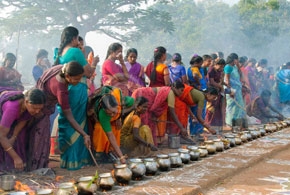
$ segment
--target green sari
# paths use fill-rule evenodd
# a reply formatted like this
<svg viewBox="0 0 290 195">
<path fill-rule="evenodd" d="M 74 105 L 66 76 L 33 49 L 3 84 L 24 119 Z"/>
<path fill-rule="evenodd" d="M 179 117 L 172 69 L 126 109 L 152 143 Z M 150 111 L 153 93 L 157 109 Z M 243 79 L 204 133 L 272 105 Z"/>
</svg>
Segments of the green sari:
<svg viewBox="0 0 290 195">
<path fill-rule="evenodd" d="M 79 169 L 84 166 L 91 165 L 92 161 L 88 150 L 85 146 L 83 137 L 71 126 L 69 122 L 64 115 L 64 113 L 58 105 L 59 116 L 58 120 L 59 126 L 59 147 L 61 154 L 61 168 L 65 168 L 69 170 L 75 170 Z M 87 115 L 86 110 L 87 106 L 88 94 L 88 88 L 86 83 L 86 79 L 84 76 L 80 83 L 74 86 L 69 84 L 69 103 L 74 117 L 76 121 L 80 124 L 84 131 L 88 134 Z M 83 54 L 80 49 L 76 48 L 70 48 L 65 55 L 59 58 L 61 64 L 67 63 L 71 61 L 75 61 L 79 62 L 82 66 L 86 66 L 87 62 Z"/>
</svg>

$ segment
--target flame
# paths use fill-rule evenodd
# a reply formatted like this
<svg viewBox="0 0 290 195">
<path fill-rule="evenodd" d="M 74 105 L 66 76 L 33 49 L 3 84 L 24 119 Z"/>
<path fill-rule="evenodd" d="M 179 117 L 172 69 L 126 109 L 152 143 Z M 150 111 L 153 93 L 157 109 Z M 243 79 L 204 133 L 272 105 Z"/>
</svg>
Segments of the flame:
<svg viewBox="0 0 290 195">
<path fill-rule="evenodd" d="M 182 145 L 181 148 L 183 149 L 187 149 L 187 146 L 186 145 Z"/>
<path fill-rule="evenodd" d="M 34 191 L 32 190 L 31 189 L 28 185 L 23 184 L 19 181 L 15 181 L 15 184 L 14 189 L 17 191 L 23 191 L 28 192 L 29 195 L 35 195 Z"/>
<path fill-rule="evenodd" d="M 203 135 L 204 141 L 207 141 L 208 139 L 209 138 L 205 135 Z"/>
<path fill-rule="evenodd" d="M 59 181 L 63 179 L 65 177 L 63 176 L 56 176 L 55 179 L 57 181 Z"/>
</svg>

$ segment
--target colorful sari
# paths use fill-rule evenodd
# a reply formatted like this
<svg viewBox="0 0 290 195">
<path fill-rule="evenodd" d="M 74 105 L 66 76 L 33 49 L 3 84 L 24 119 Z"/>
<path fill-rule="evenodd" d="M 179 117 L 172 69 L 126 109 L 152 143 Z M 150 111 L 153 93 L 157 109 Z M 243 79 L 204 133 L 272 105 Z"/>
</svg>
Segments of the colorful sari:
<svg viewBox="0 0 290 195">
<path fill-rule="evenodd" d="M 14 143 L 13 148 L 15 151 L 23 161 L 25 164 L 27 160 L 27 151 L 26 147 L 27 143 L 27 132 L 26 134 L 27 125 L 21 131 L 18 135 L 17 138 Z M 3 106 L 6 102 L 9 103 L 9 99 L 14 96 L 23 93 L 20 91 L 15 91 L 11 88 L 4 87 L 0 87 L 0 121 L 1 121 L 3 114 Z M 2 146 L 0 146 L 0 171 L 10 171 L 14 169 L 14 161 L 6 151 L 5 152 Z M 10 115 L 9 116 L 10 119 L 14 119 L 12 124 L 8 124 L 10 125 L 10 129 L 8 135 L 7 134 L 8 139 L 12 136 L 14 129 L 15 126 L 18 122 L 31 119 L 31 115 L 26 111 L 22 115 L 18 115 L 19 112 L 14 112 Z M 18 106 L 14 108 L 11 109 L 15 110 L 19 110 L 21 105 L 17 104 L 12 104 Z"/>
<path fill-rule="evenodd" d="M 128 71 L 130 77 L 128 81 L 128 85 L 127 86 L 130 93 L 131 94 L 133 93 L 135 89 L 142 87 L 145 87 L 145 84 L 144 79 L 145 81 L 144 74 L 144 70 L 142 66 L 140 64 L 136 62 L 136 63 L 132 65 L 128 62 L 125 62 L 126 67 Z"/>
<path fill-rule="evenodd" d="M 142 123 L 148 125 L 151 129 L 154 142 L 156 146 L 158 142 L 158 138 L 162 138 L 164 137 L 166 132 L 167 112 L 168 105 L 167 98 L 171 89 L 170 87 L 165 86 L 163 87 L 153 88 L 149 87 L 145 87 L 139 88 L 134 91 L 132 95 L 133 98 L 141 97 L 142 96 L 148 99 L 148 111 L 145 113 L 141 115 L 141 119 Z M 155 121 L 151 120 L 155 117 L 156 117 L 158 121 Z"/>
<path fill-rule="evenodd" d="M 112 117 L 110 117 L 111 129 L 111 130 L 115 137 L 117 142 L 118 146 L 120 146 L 120 142 L 121 128 L 116 125 L 116 121 L 121 118 L 120 117 L 122 112 L 122 93 L 119 88 L 116 87 L 111 89 L 111 88 L 106 87 L 102 87 L 102 90 L 97 94 L 101 96 L 102 96 L 106 94 L 110 94 L 114 96 L 118 104 L 117 108 L 118 110 L 116 115 Z M 104 119 L 100 118 L 99 118 L 97 122 L 95 123 L 92 138 L 93 143 L 93 147 L 96 152 L 103 152 L 107 153 L 111 150 L 112 150 L 110 146 L 111 145 L 104 130 L 104 129 L 99 121 Z M 95 107 L 96 109 L 99 105 L 97 101 Z M 97 110 L 95 109 L 95 112 L 99 112 L 102 110 Z M 100 113 L 96 113 L 97 116 Z"/>
<path fill-rule="evenodd" d="M 135 140 L 133 133 L 133 127 L 138 128 L 139 134 L 140 137 L 147 143 L 154 144 L 154 143 L 151 130 L 148 125 L 142 125 L 139 116 L 135 115 L 135 111 L 132 111 L 125 119 L 122 127 L 121 134 L 121 147 L 123 151 L 131 156 L 129 157 L 144 156 L 145 156 L 151 152 L 151 151 L 150 147 L 147 147 Z"/>
<path fill-rule="evenodd" d="M 118 80 L 113 76 L 116 74 L 124 74 L 121 66 L 112 61 L 113 60 L 106 59 L 103 64 L 102 67 L 102 84 L 105 86 L 113 86 L 117 87 L 121 89 L 124 96 L 128 96 L 129 94 L 128 88 L 127 85 L 128 82 L 126 81 L 122 81 L 122 82 Z"/>
<path fill-rule="evenodd" d="M 240 81 L 240 75 L 238 69 L 235 65 L 233 66 L 227 64 L 224 69 L 225 74 L 229 74 L 230 76 L 230 84 L 231 88 L 236 90 L 234 99 L 233 97 L 232 99 L 228 93 L 226 96 L 226 119 L 225 117 L 226 124 L 232 126 L 234 121 L 241 119 L 245 119 L 246 117 L 245 106 L 242 94 L 242 84 Z"/>
<path fill-rule="evenodd" d="M 165 69 L 168 69 L 167 65 L 165 64 L 158 63 L 156 67 L 156 80 L 154 81 L 150 81 L 149 87 L 160 87 L 165 86 L 165 82 L 164 77 L 165 76 L 164 73 Z M 146 72 L 145 73 L 146 75 L 150 80 L 151 76 L 151 75 L 154 69 L 154 63 L 153 61 L 149 63 L 146 68 Z"/>
<path fill-rule="evenodd" d="M 61 108 L 58 105 L 59 116 L 58 120 L 59 128 L 59 147 L 61 154 L 61 168 L 66 168 L 70 170 L 75 170 L 79 169 L 84 166 L 89 165 L 92 163 L 90 155 L 88 150 L 85 146 L 83 137 L 71 126 L 69 122 L 66 118 Z M 69 85 L 68 89 L 69 93 L 69 104 L 74 118 L 81 126 L 86 133 L 88 133 L 87 117 L 87 113 L 88 89 L 85 76 L 84 76 L 79 84 L 75 85 Z M 87 62 L 82 51 L 78 48 L 70 48 L 64 55 L 59 58 L 61 64 L 67 63 L 71 61 L 77 61 L 83 66 L 87 65 Z"/>
<path fill-rule="evenodd" d="M 288 103 L 290 100 L 290 69 L 281 69 L 276 75 L 277 87 L 278 89 L 279 99 L 281 103 Z"/>
<path fill-rule="evenodd" d="M 50 148 L 50 117 L 55 111 L 55 107 L 58 102 L 63 106 L 64 104 L 66 109 L 69 108 L 68 101 L 68 93 L 67 84 L 59 82 L 55 77 L 61 70 L 63 66 L 59 65 L 51 68 L 44 72 L 37 82 L 36 87 L 40 89 L 45 93 L 46 97 L 46 102 L 44 107 L 42 111 L 43 115 L 36 120 L 29 132 L 29 154 L 30 158 L 28 160 L 27 165 L 27 169 L 31 171 L 36 169 L 48 167 Z"/>
<path fill-rule="evenodd" d="M 10 87 L 14 89 L 15 90 L 23 91 L 24 89 L 24 88 L 21 81 L 21 76 L 22 76 L 18 71 L 13 68 L 4 67 L 0 67 L 0 86 L 5 87 Z"/>
<path fill-rule="evenodd" d="M 188 110 L 190 106 L 194 106 L 195 104 L 192 99 L 190 93 L 190 91 L 194 88 L 190 86 L 185 84 L 185 87 L 183 92 L 180 97 L 176 97 L 175 100 L 175 107 L 174 109 L 179 121 L 180 121 L 182 125 L 186 130 L 187 128 L 188 122 L 189 110 Z M 171 122 L 167 124 L 167 129 L 171 130 L 170 134 L 178 134 L 180 133 L 180 129 L 179 128 L 175 123 L 170 114 L 168 112 L 168 121 L 170 121 Z"/>
<path fill-rule="evenodd" d="M 224 108 L 223 104 L 224 105 L 223 101 L 225 100 L 224 97 L 224 96 L 222 96 L 220 92 L 217 99 L 210 102 L 207 102 L 206 109 L 206 113 L 205 122 L 212 126 L 223 126 L 224 114 L 225 116 Z M 222 79 L 222 71 L 218 71 L 213 68 L 209 70 L 208 75 L 209 81 L 209 85 L 212 86 L 210 82 L 210 79 L 212 79 L 217 83 L 221 83 Z"/>
</svg>

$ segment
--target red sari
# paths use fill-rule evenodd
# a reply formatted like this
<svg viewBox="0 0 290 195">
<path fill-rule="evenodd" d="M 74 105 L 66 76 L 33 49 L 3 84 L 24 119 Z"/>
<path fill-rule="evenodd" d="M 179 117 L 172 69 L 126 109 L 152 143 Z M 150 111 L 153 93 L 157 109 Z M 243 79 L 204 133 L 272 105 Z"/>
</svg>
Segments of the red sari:
<svg viewBox="0 0 290 195">
<path fill-rule="evenodd" d="M 146 87 L 138 88 L 133 92 L 132 97 L 136 99 L 138 97 L 144 96 L 147 100 L 148 98 L 148 111 L 140 116 L 142 117 L 141 118 L 142 124 L 145 124 L 149 126 L 152 132 L 153 140 L 154 140 L 154 144 L 157 145 L 157 138 L 160 137 L 164 137 L 165 135 L 166 129 L 167 111 L 168 105 L 167 98 L 169 93 L 171 89 L 170 87 L 165 86 L 163 87 L 156 88 Z M 154 120 L 151 119 L 156 117 L 160 122 L 152 121 Z M 157 93 L 156 91 L 157 88 Z"/>
<path fill-rule="evenodd" d="M 165 75 L 164 74 L 164 70 L 168 68 L 166 64 L 161 64 L 159 63 L 156 67 L 156 79 L 155 81 L 151 81 L 150 79 L 150 82 L 149 87 L 159 87 L 166 86 L 165 83 L 164 76 L 167 76 Z M 147 66 L 145 73 L 149 79 L 150 77 L 151 79 L 151 75 L 154 69 L 154 62 L 152 62 L 154 61 L 150 62 Z"/>
</svg>

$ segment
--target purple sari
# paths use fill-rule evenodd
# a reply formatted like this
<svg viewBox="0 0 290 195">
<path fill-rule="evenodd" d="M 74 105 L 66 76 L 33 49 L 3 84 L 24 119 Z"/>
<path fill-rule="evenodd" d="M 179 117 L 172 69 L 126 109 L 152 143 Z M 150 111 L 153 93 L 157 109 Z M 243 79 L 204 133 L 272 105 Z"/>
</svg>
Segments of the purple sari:
<svg viewBox="0 0 290 195">
<path fill-rule="evenodd" d="M 126 67 L 128 71 L 130 78 L 129 78 L 127 86 L 128 86 L 128 89 L 130 92 L 131 95 L 136 89 L 141 87 L 145 87 L 144 76 L 144 70 L 141 64 L 137 63 L 137 62 L 132 65 L 128 62 L 125 62 Z"/>
<path fill-rule="evenodd" d="M 13 148 L 15 151 L 23 161 L 25 164 L 26 160 L 27 153 L 26 148 L 27 143 L 26 132 L 27 127 L 25 127 L 25 128 L 21 130 L 17 137 L 17 138 L 14 143 Z M 7 152 L 6 153 L 1 145 L 0 147 L 0 171 L 12 171 L 14 168 L 14 161 Z M 14 96 L 22 93 L 22 91 L 14 91 L 14 89 L 7 87 L 0 87 L 0 108 L 1 106 L 0 115 L 0 121 L 3 113 L 2 108 L 2 107 L 6 102 L 10 100 L 10 98 Z M 8 135 L 7 134 L 8 140 L 13 134 L 13 132 L 16 124 L 20 121 L 27 120 L 31 119 L 31 115 L 26 111 L 20 116 L 19 116 L 17 120 L 15 120 L 10 128 Z M 15 113 L 15 116 L 11 116 L 11 117 L 16 118 L 17 113 Z"/>
</svg>

